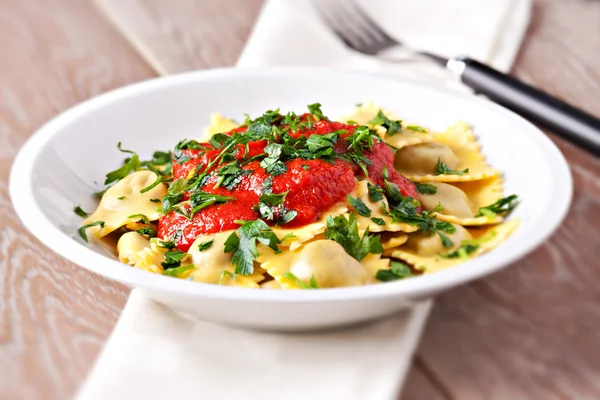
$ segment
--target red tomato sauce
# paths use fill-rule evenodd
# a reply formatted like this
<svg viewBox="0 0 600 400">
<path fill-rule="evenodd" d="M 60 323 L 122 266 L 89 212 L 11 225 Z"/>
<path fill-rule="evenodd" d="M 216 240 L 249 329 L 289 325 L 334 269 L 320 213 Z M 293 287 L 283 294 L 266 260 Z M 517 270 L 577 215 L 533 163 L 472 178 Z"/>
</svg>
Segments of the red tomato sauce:
<svg viewBox="0 0 600 400">
<path fill-rule="evenodd" d="M 159 221 L 158 237 L 162 239 L 173 238 L 178 231 L 181 238 L 175 242 L 179 250 L 186 252 L 198 236 L 229 230 L 238 229 L 238 220 L 254 220 L 260 217 L 256 207 L 262 192 L 262 184 L 268 177 L 272 177 L 272 193 L 288 192 L 284 204 L 287 209 L 297 211 L 296 217 L 282 227 L 289 228 L 296 228 L 315 222 L 322 214 L 336 204 L 346 200 L 347 195 L 356 188 L 355 176 L 363 173 L 358 166 L 339 159 L 330 162 L 318 159 L 314 160 L 294 159 L 284 162 L 288 170 L 277 176 L 270 176 L 260 165 L 260 161 L 253 161 L 240 168 L 253 172 L 242 177 L 239 183 L 231 190 L 215 186 L 217 179 L 216 175 L 211 175 L 201 191 L 233 197 L 235 200 L 205 208 L 195 214 L 191 221 L 179 213 L 171 212 L 161 217 Z M 375 143 L 372 150 L 363 153 L 372 163 L 366 168 L 370 179 L 378 185 L 383 185 L 383 168 L 387 168 L 390 181 L 398 185 L 403 195 L 418 198 L 415 186 L 407 179 L 394 170 L 394 154 L 385 143 Z M 183 150 L 182 154 L 190 159 L 182 164 L 174 161 L 173 166 L 174 179 L 187 178 L 192 170 L 203 170 L 209 162 L 219 155 L 220 151 L 209 144 L 204 145 L 200 150 Z M 313 129 L 303 129 L 290 134 L 297 137 L 301 135 L 325 134 L 340 130 L 347 130 L 349 134 L 342 134 L 334 150 L 340 154 L 344 153 L 348 144 L 344 139 L 353 132 L 355 126 L 341 123 L 322 120 L 314 122 Z M 240 144 L 234 157 L 240 160 L 263 154 L 267 141 L 256 141 L 248 143 L 248 149 Z M 235 130 L 241 132 L 246 128 L 239 128 Z"/>
</svg>

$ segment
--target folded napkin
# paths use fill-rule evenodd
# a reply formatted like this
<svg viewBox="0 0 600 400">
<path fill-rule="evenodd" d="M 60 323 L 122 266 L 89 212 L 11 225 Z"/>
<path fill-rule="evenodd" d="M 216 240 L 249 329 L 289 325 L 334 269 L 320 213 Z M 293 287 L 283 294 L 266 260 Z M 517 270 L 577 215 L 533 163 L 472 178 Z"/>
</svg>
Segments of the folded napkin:
<svg viewBox="0 0 600 400">
<path fill-rule="evenodd" d="M 139 289 L 135 289 L 97 362 L 77 396 L 78 400 L 161 399 L 238 399 L 385 400 L 397 397 L 432 303 L 431 299 L 381 321 L 348 328 L 308 334 L 287 334 L 246 331 L 188 319 L 151 300 Z M 476 0 L 361 0 L 362 7 L 392 35 L 410 46 L 444 55 L 469 55 L 502 70 L 508 70 L 515 56 L 529 19 L 530 0 L 498 0 L 491 2 Z M 239 68 L 269 65 L 323 65 L 402 75 L 460 87 L 443 69 L 421 61 L 386 62 L 354 53 L 343 46 L 320 21 L 310 0 L 267 0 L 238 64 Z M 118 1 L 101 0 L 115 22 L 155 65 L 160 62 L 160 56 L 132 30 L 126 14 L 119 13 Z"/>
</svg>

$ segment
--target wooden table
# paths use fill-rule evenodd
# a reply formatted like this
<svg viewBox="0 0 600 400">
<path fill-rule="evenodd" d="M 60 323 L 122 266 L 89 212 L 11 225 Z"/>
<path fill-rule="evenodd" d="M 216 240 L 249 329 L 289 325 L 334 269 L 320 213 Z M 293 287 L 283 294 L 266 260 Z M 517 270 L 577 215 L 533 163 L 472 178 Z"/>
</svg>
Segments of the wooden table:
<svg viewBox="0 0 600 400">
<path fill-rule="evenodd" d="M 65 399 L 72 395 L 85 376 L 111 330 L 126 299 L 129 290 L 64 261 L 31 237 L 16 219 L 6 189 L 11 162 L 18 149 L 41 124 L 68 107 L 107 90 L 158 75 L 91 0 L 0 0 L 0 218 L 0 399 Z M 452 290 L 440 296 L 429 322 L 401 399 L 600 399 L 600 215 L 600 161 L 552 136 L 569 160 L 575 181 L 574 204 L 562 227 L 544 246 L 508 269 L 486 279 Z M 536 0 L 532 23 L 513 71 L 515 75 L 600 116 L 600 0 Z M 134 22 L 132 27 L 150 44 L 168 73 L 235 64 L 263 1 L 113 0 Z"/>
</svg>

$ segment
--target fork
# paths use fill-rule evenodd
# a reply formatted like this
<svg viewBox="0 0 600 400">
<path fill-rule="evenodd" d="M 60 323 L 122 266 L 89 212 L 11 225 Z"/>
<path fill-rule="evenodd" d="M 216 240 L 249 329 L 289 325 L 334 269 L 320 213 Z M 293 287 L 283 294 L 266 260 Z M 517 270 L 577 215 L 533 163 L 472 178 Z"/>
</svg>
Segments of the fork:
<svg viewBox="0 0 600 400">
<path fill-rule="evenodd" d="M 369 56 L 381 57 L 388 51 L 395 48 L 402 48 L 414 57 L 428 60 L 446 68 L 458 76 L 463 83 L 492 100 L 545 127 L 596 156 L 600 156 L 600 119 L 593 116 L 567 103 L 517 79 L 467 57 L 445 58 L 431 53 L 410 48 L 390 36 L 382 29 L 352 0 L 312 0 L 319 15 L 341 41 L 350 49 Z"/>
</svg>

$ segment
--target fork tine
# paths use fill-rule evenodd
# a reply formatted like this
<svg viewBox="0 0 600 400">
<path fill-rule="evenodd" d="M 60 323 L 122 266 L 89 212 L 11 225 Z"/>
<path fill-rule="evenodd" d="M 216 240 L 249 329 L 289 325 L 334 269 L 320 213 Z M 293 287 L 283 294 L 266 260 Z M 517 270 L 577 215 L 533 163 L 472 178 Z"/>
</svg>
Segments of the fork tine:
<svg viewBox="0 0 600 400">
<path fill-rule="evenodd" d="M 372 19 L 366 15 L 354 1 L 350 0 L 341 1 L 335 0 L 314 0 L 313 2 L 319 13 L 334 32 L 347 46 L 359 52 L 372 55 L 377 53 L 383 49 L 394 46 L 399 44 L 376 25 Z"/>
<path fill-rule="evenodd" d="M 345 8 L 333 3 L 337 3 L 337 0 L 314 0 L 313 3 L 316 7 L 318 12 L 330 29 L 332 29 L 337 36 L 350 48 L 357 49 L 364 47 L 366 43 L 361 38 L 360 32 L 357 34 L 355 30 L 349 28 L 341 18 L 339 11 Z"/>
<path fill-rule="evenodd" d="M 389 36 L 385 31 L 381 29 L 379 25 L 368 16 L 354 0 L 349 0 L 345 3 L 349 5 L 348 10 L 354 14 L 354 21 L 361 24 L 363 26 L 370 32 L 382 40 L 389 42 L 393 42 L 397 43 L 397 41 Z"/>
</svg>

